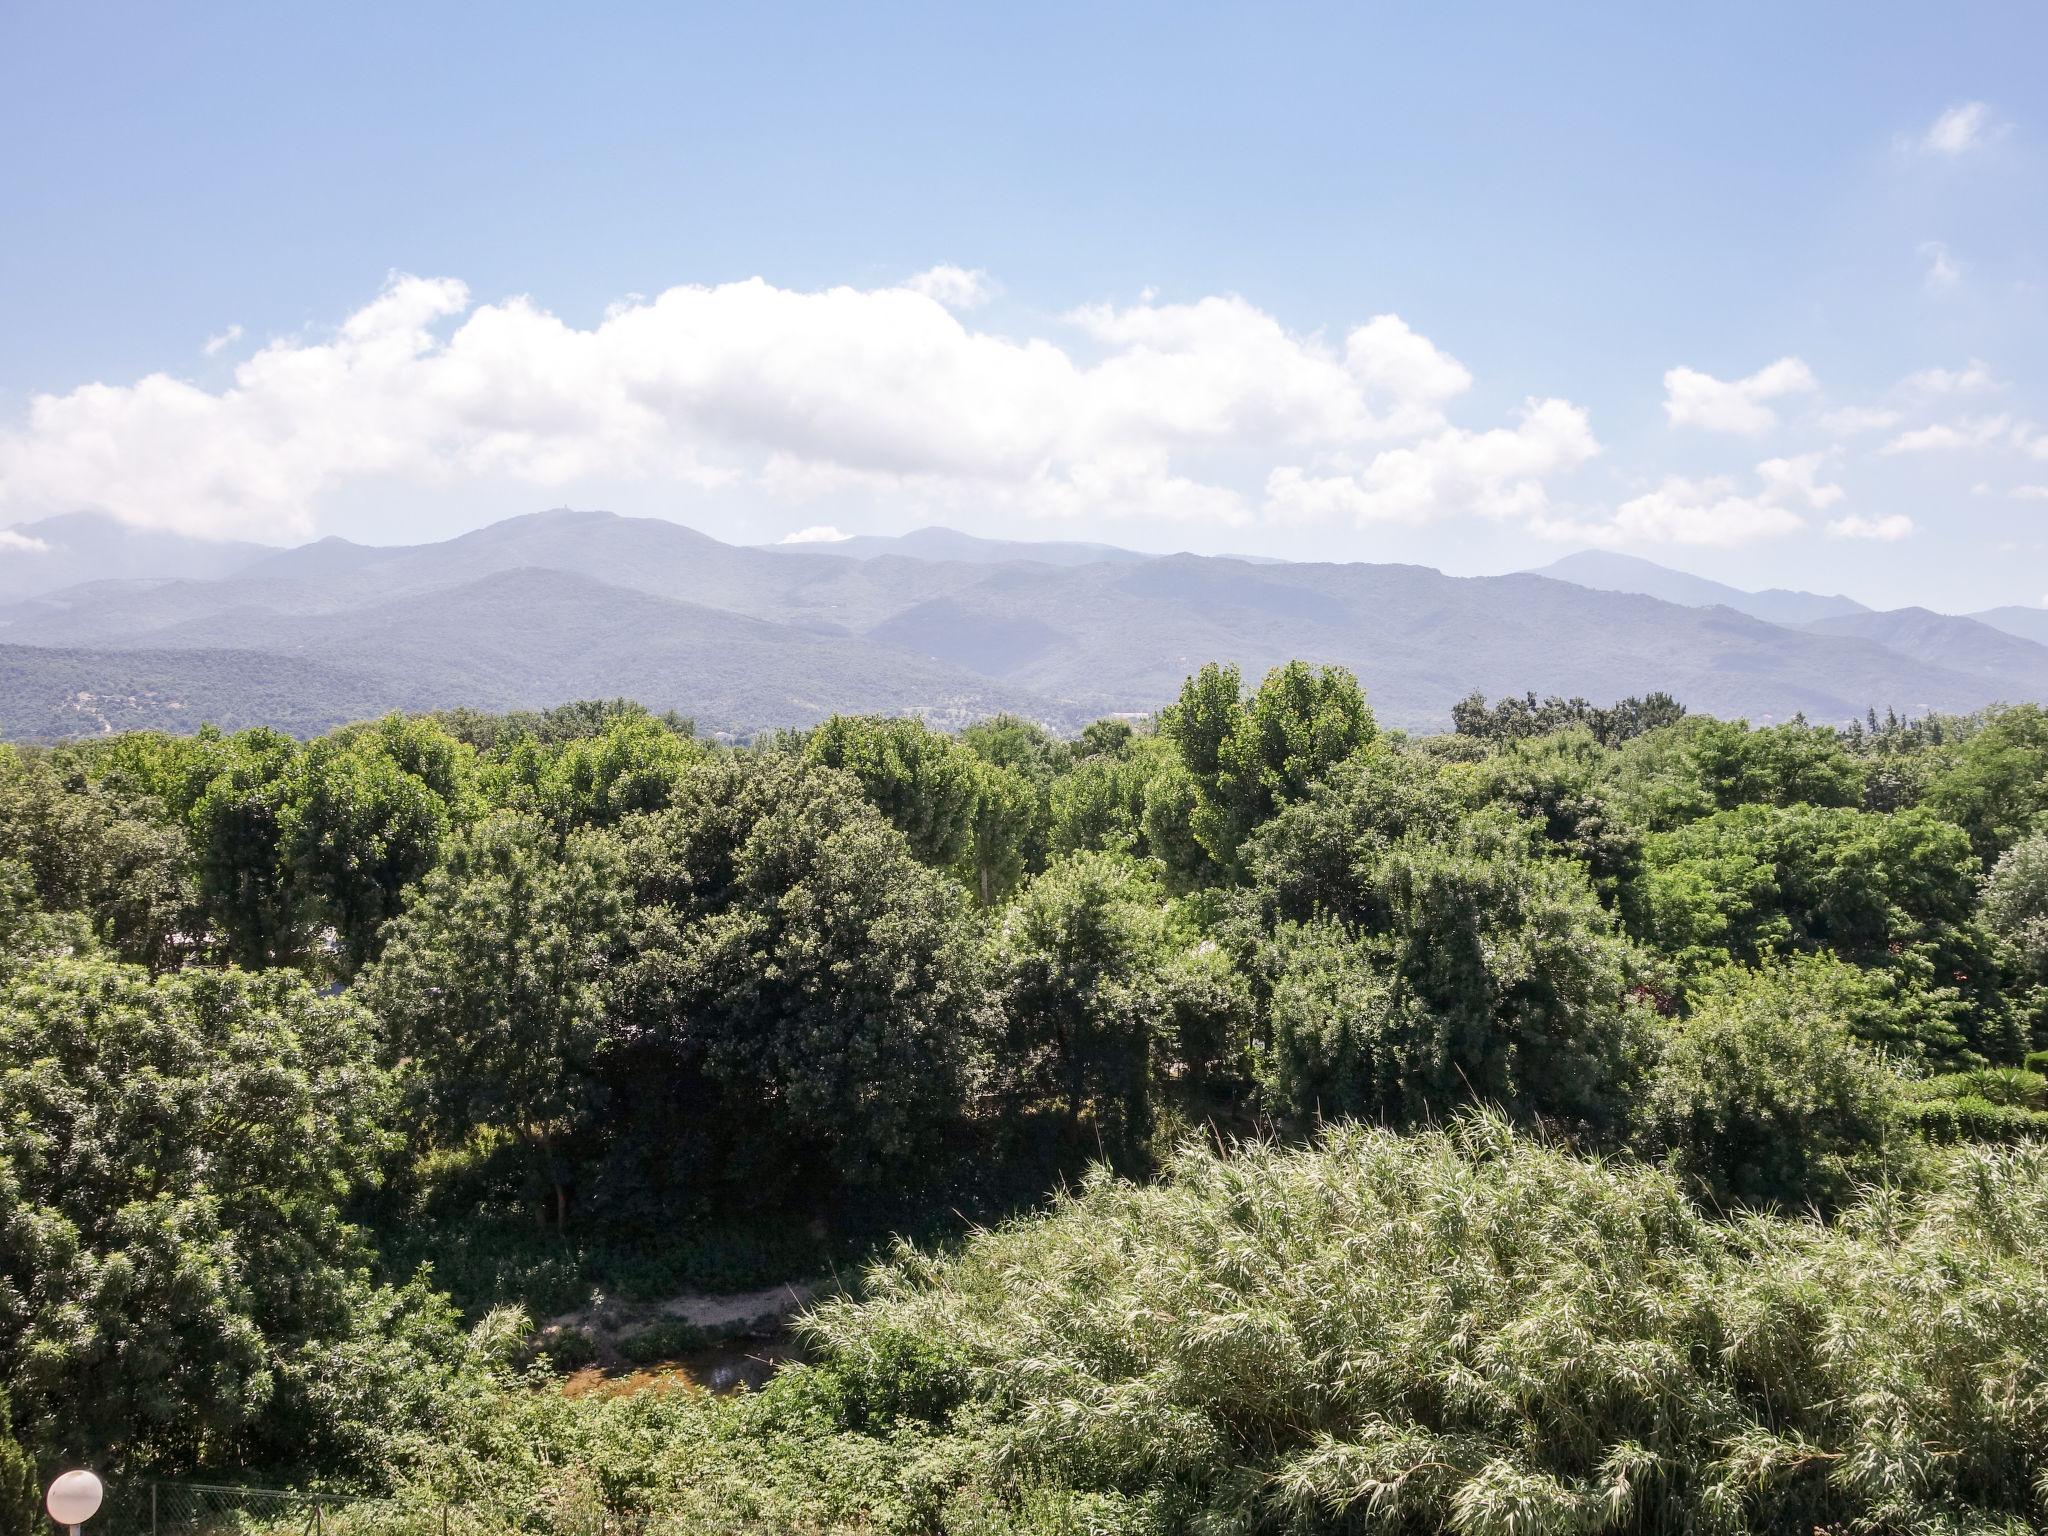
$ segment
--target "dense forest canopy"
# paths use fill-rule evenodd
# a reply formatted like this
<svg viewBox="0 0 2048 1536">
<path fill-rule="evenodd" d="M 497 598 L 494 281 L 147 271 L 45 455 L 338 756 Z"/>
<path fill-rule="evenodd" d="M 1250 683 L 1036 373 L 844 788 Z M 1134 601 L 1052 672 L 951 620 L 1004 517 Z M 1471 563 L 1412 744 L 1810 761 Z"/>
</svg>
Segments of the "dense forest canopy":
<svg viewBox="0 0 2048 1536">
<path fill-rule="evenodd" d="M 593 1508 L 695 1531 L 2022 1530 L 2048 1517 L 2048 713 L 2031 706 L 1837 729 L 1713 720 L 1667 698 L 1466 700 L 1447 736 L 1383 730 L 1350 673 L 1293 663 L 1255 683 L 1207 665 L 1151 720 L 1104 719 L 1067 740 L 1011 716 L 945 734 L 910 718 L 846 717 L 732 748 L 621 701 L 515 715 L 387 716 L 304 742 L 262 728 L 0 751 L 0 1507 L 19 1511 L 35 1469 L 85 1461 L 111 1474 L 291 1479 L 472 1505 L 508 1527 L 545 1529 Z M 569 1337 L 533 1324 L 590 1297 L 796 1279 L 877 1252 L 881 1261 L 806 1321 L 809 1357 L 752 1394 L 563 1392 Z"/>
</svg>

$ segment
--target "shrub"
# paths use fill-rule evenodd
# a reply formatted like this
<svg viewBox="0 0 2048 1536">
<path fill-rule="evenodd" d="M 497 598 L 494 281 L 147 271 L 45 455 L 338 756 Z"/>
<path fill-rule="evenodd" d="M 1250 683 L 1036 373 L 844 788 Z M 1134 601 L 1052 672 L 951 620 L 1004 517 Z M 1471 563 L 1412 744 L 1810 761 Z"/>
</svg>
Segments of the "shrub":
<svg viewBox="0 0 2048 1536">
<path fill-rule="evenodd" d="M 1837 1204 L 1849 1195 L 1857 1181 L 1881 1175 L 1895 1118 L 1896 1079 L 1828 1005 L 1828 995 L 1803 985 L 1805 975 L 1796 968 L 1772 967 L 1760 972 L 1731 972 L 1692 1017 L 1673 1026 L 1637 1136 L 1650 1155 L 1667 1155 L 1698 1191 L 1717 1204 Z"/>
<path fill-rule="evenodd" d="M 1977 1094 L 1964 1094 L 1959 1096 L 1915 1101 L 1905 1106 L 1906 1123 L 1931 1142 L 1942 1144 L 1969 1142 L 2003 1144 L 2048 1136 L 2048 1113 L 2012 1104 L 1995 1102 Z"/>
</svg>

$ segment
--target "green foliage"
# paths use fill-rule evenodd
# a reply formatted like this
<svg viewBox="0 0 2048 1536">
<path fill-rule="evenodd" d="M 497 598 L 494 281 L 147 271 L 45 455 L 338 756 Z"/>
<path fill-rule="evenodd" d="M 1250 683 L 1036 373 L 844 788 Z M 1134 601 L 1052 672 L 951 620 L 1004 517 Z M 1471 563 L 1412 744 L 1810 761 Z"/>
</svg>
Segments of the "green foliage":
<svg viewBox="0 0 2048 1536">
<path fill-rule="evenodd" d="M 848 717 L 750 748 L 717 747 L 619 700 L 509 716 L 388 717 L 303 745 L 269 732 L 132 735 L 0 757 L 0 1378 L 32 1455 L 92 1457 L 122 1473 L 379 1479 L 480 1502 L 509 1529 L 622 1514 L 713 1530 L 1921 1529 L 2040 1523 L 2043 1154 L 2048 1040 L 2048 844 L 2038 709 L 1830 731 L 1691 718 L 1668 701 L 1472 700 L 1458 736 L 1380 734 L 1348 673 L 1292 664 L 1246 697 L 1235 670 L 1204 667 L 1153 729 L 1100 720 L 1071 744 L 1011 716 L 945 735 L 916 720 Z M 571 1399 L 533 1375 L 521 1317 L 492 1310 L 465 1336 L 443 1285 L 472 1313 L 515 1299 L 550 1317 L 609 1294 L 650 1301 L 824 1273 L 893 1230 L 934 1235 L 1036 1204 L 1090 1156 L 1141 1174 L 1189 1128 L 1313 1132 L 1321 1150 L 1180 1154 L 1163 1183 L 1132 1189 L 1098 1173 L 1041 1219 L 974 1237 L 949 1259 L 903 1251 L 869 1305 L 828 1308 L 810 1365 L 732 1403 L 679 1392 Z M 682 1324 L 582 1351 L 651 1362 L 707 1340 Z"/>
<path fill-rule="evenodd" d="M 283 821 L 298 773 L 301 750 L 297 743 L 275 731 L 258 729 L 208 741 L 208 771 L 186 814 L 204 895 L 230 961 L 251 968 L 294 962 L 307 944 L 301 897 L 285 861 Z"/>
<path fill-rule="evenodd" d="M 1579 865 L 1541 853 L 1532 827 L 1497 815 L 1463 817 L 1439 769 L 1390 753 L 1368 751 L 1357 756 L 1307 800 L 1275 816 L 1247 847 L 1258 920 L 1272 937 L 1260 969 L 1286 979 L 1287 1051 L 1308 1051 L 1295 1062 L 1276 1056 L 1268 1080 L 1317 1097 L 1283 1097 L 1273 1106 L 1286 1115 L 1313 1115 L 1324 1092 L 1376 1116 L 1411 1119 L 1477 1100 L 1602 1131 L 1619 1125 L 1647 1058 L 1646 1022 L 1631 994 L 1634 960 Z M 1342 1011 L 1321 1046 L 1312 1012 L 1326 1001 Z M 1344 1088 L 1328 1076 L 1342 1060 L 1361 1075 Z M 1308 934 L 1288 927 L 1320 919 L 1338 926 Z M 1353 962 L 1335 962 L 1332 952 L 1349 944 L 1361 951 Z"/>
<path fill-rule="evenodd" d="M 292 1458 L 287 1427 L 304 1414 L 320 1342 L 346 1334 L 359 1311 L 355 1274 L 364 1254 L 338 1207 L 351 1190 L 375 1179 L 388 1141 L 386 1084 L 374 1063 L 370 1021 L 353 1003 L 320 997 L 295 975 L 194 971 L 163 978 L 98 960 L 56 960 L 22 972 L 0 994 L 0 1123 L 10 1127 L 0 1159 L 0 1366 L 39 1456 L 190 1466 L 221 1455 Z"/>
<path fill-rule="evenodd" d="M 412 888 L 404 911 L 385 931 L 383 959 L 362 981 L 361 994 L 386 1024 L 395 1053 L 415 1061 L 439 1134 L 459 1142 L 479 1126 L 509 1127 L 536 1153 L 558 1228 L 567 1220 L 567 1195 L 555 1144 L 581 1127 L 600 1103 L 599 1059 L 606 1044 L 606 980 L 625 938 L 624 857 L 615 839 L 602 832 L 577 832 L 562 839 L 535 820 L 501 813 L 455 835 L 441 863 Z"/>
<path fill-rule="evenodd" d="M 1533 691 L 1521 698 L 1503 697 L 1489 708 L 1483 694 L 1475 692 L 1452 707 L 1453 726 L 1458 735 L 1484 741 L 1509 742 L 1526 740 L 1573 729 L 1586 729 L 1600 744 L 1611 747 L 1680 720 L 1686 713 L 1684 706 L 1663 692 L 1624 699 L 1604 709 L 1580 697 L 1566 699 L 1553 695 L 1540 701 Z"/>
<path fill-rule="evenodd" d="M 961 858 L 968 848 L 977 792 L 974 757 L 919 720 L 834 715 L 812 731 L 804 743 L 806 760 L 850 773 L 870 802 L 907 838 L 917 859 L 942 868 Z"/>
<path fill-rule="evenodd" d="M 1165 1182 L 1144 1188 L 1100 1178 L 1046 1217 L 984 1235 L 943 1261 L 908 1252 L 869 1278 L 870 1301 L 828 1303 L 811 1324 L 828 1374 L 891 1339 L 917 1339 L 966 1384 L 919 1464 L 1014 1513 L 1040 1490 L 1101 1500 L 1123 1530 L 1341 1530 L 1368 1516 L 1390 1530 L 2012 1529 L 2040 1519 L 2048 1432 L 2034 1406 L 2048 1387 L 2048 1150 L 1969 1154 L 1922 1200 L 1877 1193 L 1831 1228 L 1800 1220 L 1708 1221 L 1664 1173 L 1573 1159 L 1480 1119 L 1413 1137 L 1346 1128 L 1312 1152 L 1182 1153 Z M 791 1373 L 768 1397 L 815 1395 L 814 1372 Z M 901 1416 L 869 1437 L 877 1452 L 918 1429 Z M 844 1466 L 857 1450 L 817 1435 L 814 1452 Z M 898 1465 L 890 1483 L 910 1498 L 914 1475 Z"/>
<path fill-rule="evenodd" d="M 96 938 L 122 957 L 161 970 L 177 965 L 193 949 L 206 926 L 195 887 L 191 854 L 162 802 L 126 783 L 96 781 L 77 752 L 27 755 L 0 746 L 0 851 L 27 876 L 36 905 L 48 912 L 76 912 Z"/>
<path fill-rule="evenodd" d="M 1715 1208 L 1747 1206 L 1834 1207 L 1844 1202 L 1860 1183 L 1883 1177 L 1894 1127 L 1897 1084 L 1880 1057 L 1853 1034 L 1810 968 L 1775 967 L 1726 975 L 1684 1021 L 1672 1025 L 1641 1116 L 1637 1139 L 1648 1156 L 1669 1155 L 1676 1170 Z"/>
<path fill-rule="evenodd" d="M 1175 744 L 1195 791 L 1188 826 L 1193 839 L 1218 869 L 1234 869 L 1239 847 L 1254 827 L 1277 807 L 1299 800 L 1320 777 L 1373 737 L 1376 728 L 1357 681 L 1346 669 L 1292 662 L 1269 673 L 1251 699 L 1244 701 L 1236 667 L 1207 665 L 1184 685 L 1179 702 L 1161 715 L 1160 732 Z"/>
<path fill-rule="evenodd" d="M 1031 882 L 1003 915 L 995 961 L 1008 1027 L 1006 1056 L 1025 1096 L 1053 1098 L 1062 1103 L 1070 1126 L 1091 1109 L 1109 1145 L 1121 1148 L 1141 1145 L 1149 1128 L 1149 1087 L 1155 1069 L 1154 1020 L 1144 995 L 1149 974 L 1164 961 L 1170 941 L 1162 893 L 1137 864 L 1122 855 L 1081 853 L 1067 856 Z"/>
<path fill-rule="evenodd" d="M 692 1135 L 747 1150 L 737 1162 L 718 1152 L 724 1171 L 772 1187 L 808 1178 L 875 1183 L 911 1165 L 963 1103 L 983 1065 L 990 1025 L 977 947 L 958 886 L 915 861 L 903 836 L 868 807 L 847 776 L 809 761 L 775 755 L 702 761 L 681 783 L 674 805 L 625 829 L 634 921 L 618 983 L 618 1013 L 632 1048 L 615 1054 L 609 1078 L 644 1152 L 671 1157 L 688 1149 Z M 678 1123 L 677 1110 L 695 1101 L 707 1117 L 704 1125 Z"/>
<path fill-rule="evenodd" d="M 0 1392 L 0 1536 L 41 1536 L 44 1520 L 35 1468 L 27 1453 L 15 1440 L 5 1394 Z"/>
<path fill-rule="evenodd" d="M 1844 808 L 1756 806 L 1720 812 L 1647 840 L 1644 910 L 1647 935 L 1689 978 L 1733 959 L 1752 966 L 1772 954 L 1825 950 L 1858 963 L 1891 967 L 1921 988 L 1954 993 L 1966 1049 L 1994 1059 L 2013 1059 L 2020 1046 L 1996 989 L 1991 957 L 1976 920 L 1974 860 L 1966 838 L 1954 827 L 1922 809 L 1882 815 Z"/>
<path fill-rule="evenodd" d="M 2043 818 L 2048 816 L 2048 710 L 2033 703 L 1992 712 L 1981 728 L 1969 735 L 1928 788 L 1927 804 L 1967 831 L 1977 855 L 1987 866 L 2030 833 L 2043 830 Z"/>
<path fill-rule="evenodd" d="M 1666 830 L 1701 817 L 1746 806 L 1859 806 L 1863 797 L 1862 767 L 1833 732 L 1798 722 L 1752 731 L 1742 722 L 1692 715 L 1665 729 L 1655 730 L 1625 745 L 1615 771 L 1630 816 L 1653 830 Z"/>
<path fill-rule="evenodd" d="M 309 899 L 319 922 L 335 931 L 338 967 L 350 975 L 375 956 L 379 929 L 401 907 L 405 888 L 431 868 L 452 826 L 469 813 L 470 751 L 433 725 L 392 715 L 374 725 L 320 739 L 309 747 L 296 768 L 290 797 L 277 821 L 283 859 L 295 887 Z"/>
</svg>

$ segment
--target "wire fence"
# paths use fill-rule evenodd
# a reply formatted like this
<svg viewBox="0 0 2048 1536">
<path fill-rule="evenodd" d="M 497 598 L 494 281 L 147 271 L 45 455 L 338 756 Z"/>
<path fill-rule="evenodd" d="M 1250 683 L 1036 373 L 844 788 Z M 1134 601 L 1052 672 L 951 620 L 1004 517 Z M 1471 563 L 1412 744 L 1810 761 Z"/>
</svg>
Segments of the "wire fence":
<svg viewBox="0 0 2048 1536">
<path fill-rule="evenodd" d="M 226 1485 L 151 1481 L 110 1486 L 101 1516 L 88 1529 L 96 1536 L 503 1536 L 504 1520 L 458 1504 L 423 1505 L 389 1500 Z M 643 1522 L 597 1511 L 582 1519 L 552 1509 L 539 1525 L 553 1536 L 640 1536 Z"/>
</svg>

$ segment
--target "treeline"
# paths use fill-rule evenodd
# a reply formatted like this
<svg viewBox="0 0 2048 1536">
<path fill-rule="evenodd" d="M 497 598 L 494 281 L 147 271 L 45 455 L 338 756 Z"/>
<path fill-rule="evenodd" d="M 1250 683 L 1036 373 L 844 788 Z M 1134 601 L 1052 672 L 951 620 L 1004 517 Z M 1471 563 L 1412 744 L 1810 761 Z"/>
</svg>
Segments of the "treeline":
<svg viewBox="0 0 2048 1536">
<path fill-rule="evenodd" d="M 1939 1290 L 1938 1231 L 2008 1255 L 1969 1283 L 2013 1375 L 1955 1463 L 1946 1407 L 1901 1388 L 1887 1454 L 1921 1458 L 1915 1486 L 2026 1520 L 2048 1461 L 2044 1280 L 2039 1156 L 1990 1150 L 2047 1132 L 2048 714 L 2034 707 L 1841 731 L 1690 717 L 1672 700 L 1466 702 L 1450 736 L 1381 732 L 1351 675 L 1294 663 L 1247 691 L 1233 668 L 1205 667 L 1152 722 L 1100 721 L 1070 741 L 1010 718 L 943 735 L 909 719 L 845 718 L 734 750 L 620 702 L 516 716 L 389 717 L 303 743 L 263 730 L 0 751 L 0 1362 L 16 1438 L 38 1464 L 306 1476 L 558 1500 L 569 1463 L 613 1465 L 596 1496 L 616 1509 L 672 1507 L 608 1435 L 618 1414 L 670 1414 L 730 1483 L 795 1488 L 762 1522 L 883 1525 L 897 1449 L 950 1469 L 899 1528 L 1345 1528 L 1370 1508 L 1397 1528 L 1450 1528 L 1449 1508 L 1581 1508 L 1581 1529 L 1842 1518 L 1879 1510 L 1876 1431 L 1829 1395 L 1877 1392 L 1877 1364 L 1802 1358 L 1793 1337 L 1862 1318 L 1848 1292 L 1799 1310 L 1767 1284 L 1849 1272 L 1896 1238 Z M 781 1236 L 950 1208 L 996 1214 L 1099 1162 L 1143 1183 L 1166 1158 L 1176 1171 L 1155 1196 L 1099 1180 L 1028 1236 L 980 1238 L 948 1265 L 906 1255 L 874 1303 L 820 1321 L 822 1364 L 786 1373 L 758 1404 L 585 1409 L 517 1386 L 523 1324 L 496 1304 L 722 1275 L 717 1256 L 756 1238 L 766 1264 L 800 1251 Z M 1320 1334 L 1306 1286 L 1357 1297 L 1444 1265 L 1534 1274 L 1631 1241 L 1629 1222 L 1672 1234 L 1670 1266 L 1597 1306 L 1670 1308 L 1687 1285 L 1704 1312 L 1634 1321 L 1452 1289 L 1432 1316 L 1471 1352 L 1495 1329 L 1527 1342 L 1524 1388 L 1443 1343 Z M 1306 1153 L 1217 1156 L 1246 1138 L 1300 1140 L 1341 1119 L 1387 1128 Z M 559 1436 L 560 1457 L 510 1472 L 515 1439 Z M 1704 1364 L 1766 1314 L 1783 1340 Z M 1403 1178 L 1443 1186 L 1428 1218 L 1396 1209 Z M 1220 1272 L 1197 1308 L 1182 1295 L 1193 1254 Z M 1156 1233 L 1150 1199 L 1219 1246 Z M 1305 1223 L 1285 1237 L 1258 1210 L 1284 1193 Z M 1514 1219 L 1451 1223 L 1450 1212 L 1506 1201 Z M 1224 1285 L 1250 1310 L 1198 1323 Z M 2012 1232 L 1968 1202 L 1994 1185 Z M 1637 1166 L 1620 1198 L 1595 1157 Z"/>
</svg>

